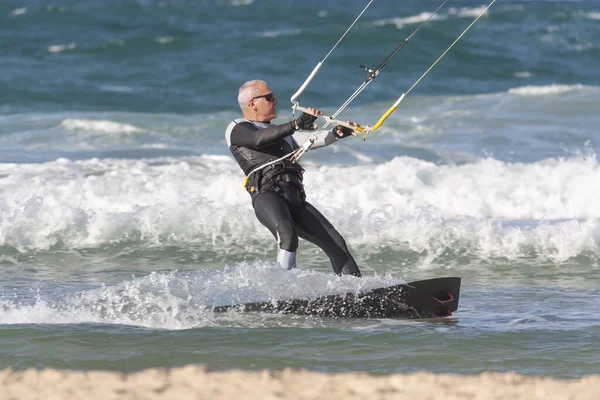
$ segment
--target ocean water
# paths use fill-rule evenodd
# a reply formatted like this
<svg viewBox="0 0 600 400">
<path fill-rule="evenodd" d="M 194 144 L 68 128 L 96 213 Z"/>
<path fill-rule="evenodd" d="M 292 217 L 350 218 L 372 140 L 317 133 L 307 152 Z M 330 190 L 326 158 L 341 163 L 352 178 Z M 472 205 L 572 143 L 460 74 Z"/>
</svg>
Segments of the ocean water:
<svg viewBox="0 0 600 400">
<path fill-rule="evenodd" d="M 284 271 L 276 265 L 276 242 L 255 218 L 242 184 L 243 175 L 225 145 L 224 128 L 240 114 L 236 101 L 238 87 L 247 79 L 265 79 L 279 98 L 277 123 L 291 120 L 290 97 L 368 2 L 333 0 L 295 2 L 286 0 L 40 1 L 3 0 L 0 9 L 0 367 L 132 370 L 202 363 L 213 369 L 305 368 L 323 372 L 366 371 L 379 374 L 418 371 L 474 374 L 489 371 L 572 378 L 600 372 L 600 131 L 600 1 L 498 1 L 411 92 L 381 128 L 366 139 L 350 138 L 307 154 L 302 160 L 308 197 L 343 234 L 365 277 L 336 277 L 322 251 L 301 240 L 298 270 Z M 440 276 L 462 276 L 460 308 L 451 318 L 419 321 L 342 319 L 239 313 L 213 314 L 213 305 L 355 291 Z M 360 63 L 374 68 L 442 2 L 376 0 L 329 58 L 302 96 L 301 103 L 331 113 L 366 79 Z M 471 0 L 451 0 L 409 42 L 339 118 L 364 124 L 374 124 L 488 4 Z"/>
</svg>

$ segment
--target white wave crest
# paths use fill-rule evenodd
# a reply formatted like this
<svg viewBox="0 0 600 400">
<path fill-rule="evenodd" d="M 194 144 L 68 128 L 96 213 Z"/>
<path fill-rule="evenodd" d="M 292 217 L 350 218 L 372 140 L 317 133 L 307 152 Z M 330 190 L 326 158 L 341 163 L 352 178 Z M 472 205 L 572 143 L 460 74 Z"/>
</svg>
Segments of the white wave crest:
<svg viewBox="0 0 600 400">
<path fill-rule="evenodd" d="M 94 131 L 112 134 L 127 133 L 132 133 L 143 132 L 143 130 L 132 125 L 128 124 L 105 120 L 70 119 L 65 119 L 61 124 L 61 126 L 70 131 L 82 130 L 89 131 Z"/>
<path fill-rule="evenodd" d="M 396 243 L 418 252 L 427 248 L 430 254 L 464 244 L 482 254 L 522 256 L 533 249 L 551 259 L 559 260 L 587 251 L 600 256 L 600 208 L 596 199 L 600 198 L 600 170 L 595 155 L 569 159 L 551 159 L 531 164 L 509 164 L 489 158 L 465 165 L 439 165 L 407 157 L 397 158 L 383 164 L 370 167 L 305 166 L 307 170 L 305 181 L 309 201 L 320 209 L 340 231 L 352 233 L 347 239 L 354 244 Z M 202 156 L 187 159 L 143 160 L 90 160 L 73 162 L 65 160 L 44 164 L 2 164 L 0 171 L 0 189 L 5 195 L 0 198 L 0 244 L 23 249 L 47 249 L 60 242 L 69 247 L 80 248 L 132 239 L 155 243 L 198 243 L 218 251 L 245 246 L 275 246 L 275 242 L 268 231 L 256 220 L 248 195 L 241 186 L 243 175 L 229 156 Z"/>
<path fill-rule="evenodd" d="M 26 14 L 28 10 L 26 7 L 22 7 L 24 8 L 17 8 L 12 10 L 11 15 L 16 16 Z"/>
<path fill-rule="evenodd" d="M 233 6 L 237 7 L 242 6 L 246 6 L 250 5 L 254 3 L 254 0 L 232 0 L 230 4 Z"/>
<path fill-rule="evenodd" d="M 165 37 L 158 37 L 152 40 L 160 44 L 167 44 L 175 41 L 177 39 L 174 37 L 169 36 Z"/>
<path fill-rule="evenodd" d="M 408 25 L 420 24 L 429 20 L 434 21 L 441 21 L 446 20 L 450 17 L 456 17 L 461 18 L 478 16 L 481 12 L 485 10 L 486 6 L 483 6 L 475 8 L 454 8 L 456 7 L 449 8 L 447 14 L 441 14 L 443 13 L 433 15 L 433 12 L 423 12 L 417 15 L 401 18 L 392 18 L 373 21 L 373 25 L 378 26 L 383 26 L 391 24 L 396 26 L 399 30 Z"/>
<path fill-rule="evenodd" d="M 453 8 L 455 7 L 450 8 L 448 14 L 457 16 L 461 18 L 470 17 L 475 17 L 482 13 L 485 9 L 486 7 L 487 6 L 483 5 L 482 6 L 474 8 Z M 489 13 L 489 9 L 484 15 L 484 16 Z"/>
<path fill-rule="evenodd" d="M 262 32 L 257 34 L 257 36 L 268 38 L 275 38 L 283 36 L 297 36 L 301 34 L 303 32 L 299 29 L 292 29 L 290 30 L 280 30 L 268 31 Z"/>
<path fill-rule="evenodd" d="M 55 53 L 63 52 L 63 51 L 76 49 L 75 48 L 77 47 L 76 43 L 67 43 L 69 44 L 52 45 L 47 48 L 48 52 Z"/>
<path fill-rule="evenodd" d="M 395 25 L 398 29 L 402 29 L 404 26 L 423 23 L 431 18 L 431 21 L 448 19 L 444 16 L 436 15 L 432 17 L 432 13 L 428 12 L 424 12 L 417 15 L 404 18 L 396 18 L 386 19 L 374 21 L 375 26 Z"/>
<path fill-rule="evenodd" d="M 516 11 L 520 12 L 525 11 L 525 7 L 523 5 L 519 4 L 514 4 L 516 5 L 506 5 L 499 7 L 500 10 L 504 12 L 509 12 Z"/>
<path fill-rule="evenodd" d="M 522 78 L 524 79 L 532 77 L 532 73 L 528 71 L 518 71 L 519 72 L 515 72 L 513 75 L 518 78 Z"/>
<path fill-rule="evenodd" d="M 585 13 L 583 14 L 585 18 L 596 20 L 600 20 L 600 12 L 588 12 L 590 13 Z"/>
<path fill-rule="evenodd" d="M 583 85 L 579 84 L 572 85 L 552 84 L 553 85 L 541 86 L 527 86 L 516 88 L 509 89 L 508 93 L 515 94 L 521 96 L 539 96 L 552 95 L 581 90 L 585 88 Z"/>
</svg>

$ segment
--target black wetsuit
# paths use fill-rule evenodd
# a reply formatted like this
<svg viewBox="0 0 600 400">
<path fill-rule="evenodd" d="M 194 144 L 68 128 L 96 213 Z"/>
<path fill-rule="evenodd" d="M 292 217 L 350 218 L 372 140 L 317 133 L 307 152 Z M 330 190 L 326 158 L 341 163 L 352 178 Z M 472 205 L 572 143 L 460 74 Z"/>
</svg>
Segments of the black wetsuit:
<svg viewBox="0 0 600 400">
<path fill-rule="evenodd" d="M 349 251 L 343 238 L 332 225 L 316 208 L 306 201 L 302 180 L 303 169 L 299 164 L 283 160 L 251 174 L 246 188 L 251 195 L 253 208 L 259 221 L 270 230 L 279 243 L 280 249 L 295 253 L 298 246 L 298 237 L 308 240 L 323 249 L 330 259 L 334 272 L 339 275 L 346 274 L 361 276 L 359 269 Z M 231 152 L 246 175 L 250 174 L 254 169 L 288 154 L 300 146 L 292 135 L 296 132 L 292 123 L 277 125 L 245 120 L 236 120 L 231 123 L 226 132 L 226 138 Z M 328 145 L 336 140 L 330 131 L 329 136 L 320 146 Z"/>
</svg>

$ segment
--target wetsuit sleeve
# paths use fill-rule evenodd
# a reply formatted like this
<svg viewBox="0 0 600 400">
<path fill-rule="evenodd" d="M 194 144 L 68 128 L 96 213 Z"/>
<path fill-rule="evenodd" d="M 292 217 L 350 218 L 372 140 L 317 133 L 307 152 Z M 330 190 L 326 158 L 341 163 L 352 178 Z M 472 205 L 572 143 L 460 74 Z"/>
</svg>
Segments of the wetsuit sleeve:
<svg viewBox="0 0 600 400">
<path fill-rule="evenodd" d="M 232 129 L 230 139 L 230 145 L 237 145 L 257 149 L 267 146 L 276 141 L 291 135 L 295 132 L 295 129 L 292 122 L 279 125 L 274 125 L 263 129 L 259 129 L 249 122 L 240 122 Z"/>
<path fill-rule="evenodd" d="M 311 148 L 314 149 L 327 146 L 337 141 L 335 135 L 332 130 L 327 131 L 319 131 L 318 136 Z M 316 132 L 312 131 L 299 131 L 295 133 L 294 132 L 293 137 L 297 144 L 301 146 L 308 141 L 311 136 Z"/>
</svg>

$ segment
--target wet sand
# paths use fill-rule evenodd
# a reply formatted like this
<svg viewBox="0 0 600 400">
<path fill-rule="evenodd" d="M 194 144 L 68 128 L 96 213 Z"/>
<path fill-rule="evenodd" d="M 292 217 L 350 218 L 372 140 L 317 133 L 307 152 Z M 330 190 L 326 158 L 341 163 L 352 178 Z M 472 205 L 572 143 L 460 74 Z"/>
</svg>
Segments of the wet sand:
<svg viewBox="0 0 600 400">
<path fill-rule="evenodd" d="M 422 373 L 377 376 L 364 373 L 348 373 L 326 374 L 301 370 L 264 371 L 210 371 L 201 365 L 191 365 L 170 370 L 150 369 L 130 374 L 102 371 L 79 372 L 55 369 L 15 371 L 8 369 L 0 372 L 0 400 L 14 400 L 41 399 L 45 400 L 64 399 L 108 400 L 113 399 L 172 399 L 177 400 L 200 399 L 262 400 L 277 399 L 358 399 L 381 400 L 386 399 L 435 400 L 471 399 L 534 400 L 600 400 L 600 375 L 590 376 L 575 380 L 561 380 L 538 377 L 528 377 L 513 373 L 503 374 L 486 373 L 474 376 Z"/>
</svg>

